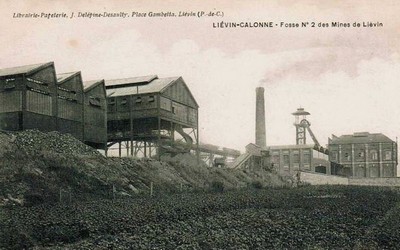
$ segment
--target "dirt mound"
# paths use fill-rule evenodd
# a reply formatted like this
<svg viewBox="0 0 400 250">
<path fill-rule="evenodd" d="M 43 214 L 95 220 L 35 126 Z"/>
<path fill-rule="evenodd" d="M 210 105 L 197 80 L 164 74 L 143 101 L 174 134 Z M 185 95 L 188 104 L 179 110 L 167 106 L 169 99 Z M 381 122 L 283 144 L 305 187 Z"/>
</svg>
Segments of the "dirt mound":
<svg viewBox="0 0 400 250">
<path fill-rule="evenodd" d="M 185 190 L 209 189 L 213 187 L 233 188 L 244 187 L 256 182 L 262 183 L 261 186 L 270 185 L 280 186 L 284 184 L 281 180 L 271 173 L 250 173 L 240 170 L 221 169 L 209 168 L 204 163 L 198 164 L 195 156 L 189 155 L 179 155 L 160 162 L 152 159 L 114 158 L 107 158 L 94 149 L 84 144 L 70 135 L 61 134 L 57 132 L 44 133 L 36 130 L 29 130 L 15 133 L 0 132 L 0 142 L 2 146 L 0 153 L 0 205 L 21 203 L 31 205 L 43 202 L 54 202 L 67 199 L 84 199 L 96 197 L 106 197 L 111 198 L 122 195 L 126 196 L 149 195 L 151 185 L 155 195 L 167 192 L 178 192 Z"/>
<path fill-rule="evenodd" d="M 41 151 L 50 151 L 54 153 L 66 154 L 67 155 L 73 154 L 86 155 L 100 155 L 100 153 L 94 149 L 87 145 L 82 143 L 75 138 L 69 134 L 64 134 L 54 131 L 48 133 L 44 133 L 37 130 L 25 130 L 15 134 L 15 143 L 18 148 L 23 151 L 27 153 L 35 154 Z"/>
</svg>

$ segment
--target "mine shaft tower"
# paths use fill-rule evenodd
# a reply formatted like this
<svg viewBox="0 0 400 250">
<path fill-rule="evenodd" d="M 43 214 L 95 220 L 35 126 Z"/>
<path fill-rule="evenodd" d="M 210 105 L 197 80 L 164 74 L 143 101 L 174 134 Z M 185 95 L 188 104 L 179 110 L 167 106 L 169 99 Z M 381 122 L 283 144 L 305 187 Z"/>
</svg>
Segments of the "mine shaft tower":
<svg viewBox="0 0 400 250">
<path fill-rule="evenodd" d="M 295 116 L 295 121 L 294 125 L 296 128 L 296 145 L 303 145 L 307 144 L 306 130 L 308 132 L 315 145 L 315 149 L 321 152 L 326 152 L 327 150 L 323 147 L 320 144 L 311 129 L 311 124 L 307 119 L 307 115 L 311 114 L 303 109 L 305 108 L 298 108 L 296 112 L 295 112 L 291 114 Z"/>
</svg>

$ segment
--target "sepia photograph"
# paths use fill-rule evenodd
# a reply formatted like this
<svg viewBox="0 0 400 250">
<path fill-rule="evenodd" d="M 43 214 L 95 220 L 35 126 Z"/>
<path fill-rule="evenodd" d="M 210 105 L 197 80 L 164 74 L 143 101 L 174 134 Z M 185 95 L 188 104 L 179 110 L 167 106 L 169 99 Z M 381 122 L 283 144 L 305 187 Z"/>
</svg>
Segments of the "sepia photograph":
<svg viewBox="0 0 400 250">
<path fill-rule="evenodd" d="M 400 249 L 400 179 L 398 141 L 400 134 L 400 2 L 389 0 L 376 1 L 260 0 L 249 1 L 117 0 L 80 1 L 76 0 L 0 0 L 0 175 L 0 249 Z"/>
</svg>

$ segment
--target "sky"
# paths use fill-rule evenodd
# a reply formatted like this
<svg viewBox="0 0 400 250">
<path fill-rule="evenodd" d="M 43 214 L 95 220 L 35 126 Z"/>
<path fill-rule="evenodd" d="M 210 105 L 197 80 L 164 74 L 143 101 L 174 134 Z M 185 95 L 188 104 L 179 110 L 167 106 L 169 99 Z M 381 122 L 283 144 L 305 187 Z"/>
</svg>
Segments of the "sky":
<svg viewBox="0 0 400 250">
<path fill-rule="evenodd" d="M 0 5 L 0 68 L 54 61 L 57 73 L 81 71 L 84 80 L 121 78 L 156 74 L 160 77 L 182 76 L 199 105 L 200 142 L 243 150 L 245 145 L 255 140 L 255 87 L 262 86 L 265 90 L 267 145 L 295 144 L 294 117 L 290 114 L 301 106 L 312 114 L 308 118 L 314 133 L 321 144 L 327 144 L 328 137 L 365 131 L 384 134 L 395 140 L 400 134 L 400 15 L 400 2 L 387 0 L 379 1 L 300 1 L 296 0 L 270 1 L 124 1 L 59 1 L 17 1 L 1 0 Z M 69 18 L 51 19 L 13 18 L 14 13 L 56 13 L 105 12 L 138 12 L 221 11 L 224 17 L 128 18 Z M 311 27 L 307 28 L 213 28 L 213 23 L 223 22 L 250 22 L 299 23 L 304 22 L 327 23 L 382 22 L 384 27 L 366 28 Z"/>
</svg>

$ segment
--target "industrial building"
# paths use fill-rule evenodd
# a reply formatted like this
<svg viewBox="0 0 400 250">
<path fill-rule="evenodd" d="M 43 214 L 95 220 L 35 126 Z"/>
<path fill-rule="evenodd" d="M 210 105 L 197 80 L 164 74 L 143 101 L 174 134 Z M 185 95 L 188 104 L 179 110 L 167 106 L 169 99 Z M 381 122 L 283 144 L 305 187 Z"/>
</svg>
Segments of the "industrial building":
<svg viewBox="0 0 400 250">
<path fill-rule="evenodd" d="M 104 80 L 95 80 L 93 81 L 86 81 L 83 83 L 84 89 L 84 143 L 98 149 L 106 149 L 107 139 L 107 106 L 105 85 Z"/>
<path fill-rule="evenodd" d="M 254 169 L 260 166 L 263 168 L 272 168 L 282 175 L 293 175 L 300 171 L 317 172 L 327 174 L 331 174 L 331 165 L 328 159 L 328 150 L 321 146 L 311 129 L 311 123 L 307 120 L 307 116 L 311 114 L 303 109 L 305 108 L 298 108 L 296 112 L 291 114 L 295 116 L 296 138 L 296 144 L 290 145 L 268 146 L 266 143 L 266 133 L 265 128 L 266 124 L 265 113 L 264 88 L 258 87 L 256 90 L 256 115 L 255 138 L 255 144 L 251 143 L 246 146 L 246 152 L 237 158 L 230 166 L 233 168 L 245 168 Z M 307 131 L 310 136 L 314 144 L 306 144 L 307 140 Z"/>
<path fill-rule="evenodd" d="M 328 148 L 321 146 L 313 132 L 307 116 L 311 114 L 300 107 L 292 114 L 295 118 L 296 144 L 275 146 L 267 145 L 264 88 L 260 87 L 256 88 L 256 109 L 255 142 L 247 145 L 244 155 L 237 150 L 206 144 L 199 144 L 199 128 L 198 104 L 182 77 L 160 78 L 156 75 L 110 80 L 100 80 L 83 82 L 80 72 L 57 74 L 53 62 L 44 63 L 4 69 L 0 69 L 0 129 L 14 131 L 33 129 L 44 131 L 57 131 L 70 134 L 94 148 L 103 149 L 108 153 L 116 151 L 118 156 L 124 155 L 138 157 L 149 157 L 194 152 L 210 166 L 256 169 L 263 168 L 272 168 L 283 175 L 292 175 L 302 171 L 338 175 L 356 178 L 371 177 L 397 177 L 397 143 L 381 133 L 372 134 L 365 132 L 329 138 Z M 307 140 L 309 134 L 312 143 Z"/>
<path fill-rule="evenodd" d="M 57 82 L 55 68 L 53 62 L 45 63 L 2 69 L 0 69 L 0 129 L 14 131 L 30 129 L 38 129 L 42 131 L 52 131 L 57 130 Z"/>
<path fill-rule="evenodd" d="M 327 174 L 331 174 L 331 165 L 329 161 L 328 150 L 322 146 L 320 144 L 311 129 L 311 123 L 307 120 L 307 116 L 311 114 L 303 109 L 305 108 L 299 108 L 291 115 L 295 116 L 294 126 L 296 127 L 296 145 L 290 145 L 272 146 L 268 147 L 271 156 L 270 160 L 276 170 L 280 173 L 284 175 L 297 173 L 299 171 L 307 171 Z M 313 142 L 313 144 L 307 144 L 307 131 Z"/>
<path fill-rule="evenodd" d="M 288 174 L 292 174 L 301 171 L 305 171 L 329 174 L 331 173 L 330 164 L 328 159 L 328 155 L 319 151 L 315 149 L 315 144 L 299 144 L 297 145 L 292 145 L 270 146 L 269 149 L 271 157 L 271 161 L 275 169 L 280 173 L 284 175 Z"/>
<path fill-rule="evenodd" d="M 349 135 L 343 135 L 338 137 L 334 135 L 329 139 L 328 146 L 330 154 L 329 155 L 329 160 L 333 163 L 335 167 L 333 170 L 334 174 L 357 178 L 368 177 L 397 177 L 397 149 L 397 143 L 381 133 L 376 133 L 372 134 L 367 132 L 362 132 Z"/>
<path fill-rule="evenodd" d="M 81 73 L 76 72 L 57 74 L 53 62 L 0 69 L 0 129 L 13 131 L 17 131 L 29 129 L 37 129 L 45 132 L 54 131 L 58 131 L 62 133 L 68 133 L 80 140 L 96 148 L 105 148 L 107 138 L 106 127 L 106 102 L 104 81 L 98 81 L 90 82 L 85 85 L 86 98 L 85 99 Z"/>
<path fill-rule="evenodd" d="M 57 130 L 62 133 L 68 133 L 72 135 L 79 140 L 83 141 L 84 135 L 84 126 L 83 119 L 84 121 L 83 99 L 83 85 L 82 81 L 81 72 L 73 72 L 67 73 L 57 74 L 57 125 L 58 123 Z"/>
<path fill-rule="evenodd" d="M 159 156 L 165 153 L 177 153 L 188 152 L 194 149 L 198 149 L 199 138 L 198 131 L 198 105 L 182 77 L 158 78 L 157 74 L 149 76 L 110 80 L 105 80 L 107 96 L 107 109 L 108 147 L 118 143 L 118 155 L 121 156 L 123 147 L 125 148 L 128 155 L 135 156 L 141 155 L 147 157 L 157 154 Z"/>
</svg>

